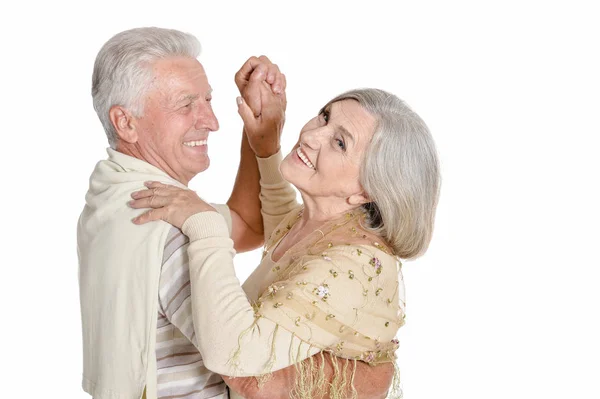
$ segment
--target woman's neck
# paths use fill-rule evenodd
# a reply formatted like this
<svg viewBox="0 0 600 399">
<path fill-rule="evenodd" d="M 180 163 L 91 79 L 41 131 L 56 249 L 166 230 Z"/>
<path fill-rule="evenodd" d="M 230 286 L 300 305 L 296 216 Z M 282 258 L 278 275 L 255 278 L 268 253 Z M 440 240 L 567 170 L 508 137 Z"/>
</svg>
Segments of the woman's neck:
<svg viewBox="0 0 600 399">
<path fill-rule="evenodd" d="M 321 225 L 326 222 L 337 219 L 350 212 L 360 207 L 356 205 L 351 205 L 346 202 L 336 198 L 335 200 L 321 199 L 314 199 L 306 195 L 302 194 L 304 209 L 301 219 L 297 223 L 299 228 L 302 229 L 306 228 L 311 229 Z"/>
</svg>

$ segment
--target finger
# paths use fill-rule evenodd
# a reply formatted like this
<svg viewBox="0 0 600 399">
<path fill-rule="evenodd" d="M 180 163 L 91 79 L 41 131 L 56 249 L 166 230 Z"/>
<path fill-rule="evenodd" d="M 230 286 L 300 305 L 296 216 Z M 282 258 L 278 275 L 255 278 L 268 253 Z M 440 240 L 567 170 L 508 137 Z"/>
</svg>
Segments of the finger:
<svg viewBox="0 0 600 399">
<path fill-rule="evenodd" d="M 238 87 L 245 86 L 249 80 L 251 75 L 254 70 L 261 62 L 257 57 L 252 56 L 244 63 L 240 69 L 235 75 L 235 82 Z"/>
<path fill-rule="evenodd" d="M 280 80 L 279 76 L 281 75 L 279 68 L 276 64 L 272 64 L 268 66 L 267 79 L 267 81 L 271 86 L 274 92 L 277 93 L 280 88 Z"/>
<path fill-rule="evenodd" d="M 245 126 L 253 126 L 256 122 L 255 116 L 252 110 L 247 104 L 242 97 L 237 97 L 238 112 L 241 117 L 243 121 Z"/>
<path fill-rule="evenodd" d="M 286 90 L 287 86 L 287 82 L 285 74 L 281 73 L 279 77 L 281 81 L 281 85 L 282 91 L 283 92 Z"/>
<path fill-rule="evenodd" d="M 152 197 L 150 196 L 155 195 L 155 191 L 152 189 L 147 189 L 145 190 L 140 190 L 132 193 L 131 196 L 131 197 L 135 199 L 139 199 L 147 197 Z"/>
<path fill-rule="evenodd" d="M 265 55 L 261 55 L 257 58 L 262 62 L 268 64 L 272 64 L 271 60 L 266 56 Z"/>
<path fill-rule="evenodd" d="M 266 77 L 269 69 L 267 64 L 262 63 L 258 65 L 257 65 L 255 69 L 252 72 L 248 80 L 248 82 L 257 81 L 261 81 L 266 80 Z"/>
<path fill-rule="evenodd" d="M 265 84 L 264 80 L 260 81 L 250 81 L 245 89 L 243 94 L 243 98 L 252 111 L 254 116 L 259 117 L 262 111 L 261 87 Z"/>
<path fill-rule="evenodd" d="M 273 92 L 276 94 L 281 94 L 285 91 L 286 83 L 285 79 L 285 75 L 279 71 L 279 69 L 276 70 L 279 72 L 277 72 L 275 80 L 273 84 L 272 83 Z"/>
<path fill-rule="evenodd" d="M 143 184 L 147 187 L 151 189 L 160 188 L 164 188 L 175 187 L 170 185 L 164 184 L 158 181 L 147 181 Z"/>
<path fill-rule="evenodd" d="M 172 200 L 168 197 L 160 196 L 151 196 L 139 199 L 135 199 L 128 202 L 128 205 L 132 208 L 136 209 L 151 208 L 161 208 L 166 206 L 170 204 Z"/>
<path fill-rule="evenodd" d="M 160 209 L 151 209 L 148 211 L 143 213 L 132 220 L 133 224 L 144 224 L 152 221 L 161 220 L 167 215 L 164 207 Z"/>
</svg>

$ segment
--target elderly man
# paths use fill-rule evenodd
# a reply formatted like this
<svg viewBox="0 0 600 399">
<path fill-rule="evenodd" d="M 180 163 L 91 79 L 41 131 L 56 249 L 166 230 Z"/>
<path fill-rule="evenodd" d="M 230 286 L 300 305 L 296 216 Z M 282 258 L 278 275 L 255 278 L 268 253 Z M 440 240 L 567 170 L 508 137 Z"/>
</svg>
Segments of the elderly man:
<svg viewBox="0 0 600 399">
<path fill-rule="evenodd" d="M 108 159 L 99 162 L 92 173 L 85 206 L 78 223 L 78 247 L 84 359 L 83 389 L 97 399 L 181 398 L 228 398 L 228 391 L 223 379 L 205 368 L 196 346 L 195 334 L 201 334 L 202 326 L 194 326 L 190 298 L 187 239 L 180 231 L 163 222 L 138 226 L 130 221 L 141 212 L 127 206 L 131 193 L 142 188 L 145 181 L 153 180 L 185 188 L 191 179 L 209 167 L 207 140 L 210 132 L 218 130 L 218 122 L 211 108 L 211 89 L 202 65 L 197 61 L 201 46 L 195 37 L 179 31 L 154 28 L 140 28 L 118 33 L 102 47 L 95 61 L 92 88 L 94 105 L 109 140 Z M 263 243 L 259 177 L 256 158 L 243 134 L 240 166 L 233 191 L 227 205 L 213 205 L 226 220 L 237 251 L 254 249 Z M 266 145 L 277 145 L 283 124 L 285 105 L 285 78 L 266 57 L 251 57 L 236 74 L 236 83 L 247 103 L 258 116 L 261 111 L 259 98 L 252 98 L 245 89 L 249 84 L 265 84 L 281 97 L 283 106 L 280 121 L 271 125 L 264 133 Z M 292 390 L 294 367 L 274 372 L 272 379 L 260 391 L 256 382 L 245 379 L 227 379 L 232 388 L 245 397 L 269 397 L 269 386 Z M 357 371 L 356 384 L 360 397 L 375 397 L 375 386 L 390 384 L 390 369 L 374 370 L 362 365 Z"/>
</svg>

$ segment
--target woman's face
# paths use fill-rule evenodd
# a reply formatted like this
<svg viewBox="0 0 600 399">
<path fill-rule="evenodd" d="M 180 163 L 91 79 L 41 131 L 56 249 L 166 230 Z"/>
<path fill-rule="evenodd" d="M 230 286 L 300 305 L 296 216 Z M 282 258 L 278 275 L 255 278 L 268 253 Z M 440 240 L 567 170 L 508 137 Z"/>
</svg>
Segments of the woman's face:
<svg viewBox="0 0 600 399">
<path fill-rule="evenodd" d="M 299 141 L 282 163 L 280 169 L 284 178 L 295 186 L 305 195 L 315 198 L 320 197 L 347 202 L 350 197 L 362 194 L 362 188 L 359 182 L 360 163 L 373 135 L 376 124 L 375 118 L 369 113 L 355 100 L 348 99 L 331 104 L 322 110 L 319 115 L 308 122 L 303 128 L 300 133 Z"/>
</svg>

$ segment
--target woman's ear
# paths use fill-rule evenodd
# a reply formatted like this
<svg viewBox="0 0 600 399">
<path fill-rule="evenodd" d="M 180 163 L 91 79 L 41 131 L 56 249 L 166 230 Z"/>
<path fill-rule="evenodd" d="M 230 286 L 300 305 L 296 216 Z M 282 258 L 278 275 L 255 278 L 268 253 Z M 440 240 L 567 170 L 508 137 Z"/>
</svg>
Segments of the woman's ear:
<svg viewBox="0 0 600 399">
<path fill-rule="evenodd" d="M 356 194 L 354 194 L 349 197 L 348 196 L 347 202 L 351 205 L 359 206 L 372 201 L 364 191 L 361 192 Z"/>
<path fill-rule="evenodd" d="M 135 120 L 131 114 L 124 108 L 120 106 L 115 105 L 110 108 L 109 112 L 109 116 L 110 120 L 113 125 L 120 140 L 132 144 L 137 142 L 138 136 L 135 127 Z"/>
</svg>

